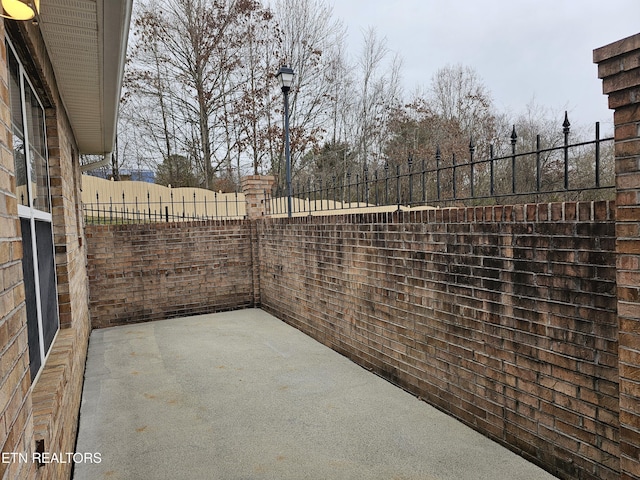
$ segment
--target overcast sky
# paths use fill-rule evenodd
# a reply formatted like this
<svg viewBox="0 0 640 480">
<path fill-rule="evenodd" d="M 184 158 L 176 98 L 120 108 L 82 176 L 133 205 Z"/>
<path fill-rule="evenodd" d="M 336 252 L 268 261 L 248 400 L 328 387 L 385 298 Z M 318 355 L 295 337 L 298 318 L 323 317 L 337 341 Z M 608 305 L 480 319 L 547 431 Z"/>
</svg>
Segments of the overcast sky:
<svg viewBox="0 0 640 480">
<path fill-rule="evenodd" d="M 537 103 L 556 111 L 568 110 L 570 121 L 589 125 L 599 120 L 607 131 L 611 130 L 612 118 L 597 75 L 597 67 L 592 62 L 592 50 L 640 32 L 640 0 L 358 0 L 328 0 L 333 6 L 335 18 L 342 20 L 347 28 L 349 49 L 354 56 L 361 46 L 362 32 L 373 26 L 381 37 L 386 37 L 388 49 L 400 54 L 403 60 L 403 80 L 405 91 L 409 92 L 419 85 L 427 86 L 435 71 L 449 64 L 460 64 L 474 68 L 490 91 L 498 109 L 516 114 L 524 111 L 527 104 L 534 98 Z"/>
</svg>

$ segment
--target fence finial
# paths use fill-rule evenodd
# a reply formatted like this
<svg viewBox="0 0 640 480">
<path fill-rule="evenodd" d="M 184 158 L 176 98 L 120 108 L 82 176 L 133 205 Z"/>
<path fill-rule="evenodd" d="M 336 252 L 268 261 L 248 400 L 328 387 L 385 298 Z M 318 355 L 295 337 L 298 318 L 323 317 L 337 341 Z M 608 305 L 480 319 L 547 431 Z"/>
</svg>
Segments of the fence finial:
<svg viewBox="0 0 640 480">
<path fill-rule="evenodd" d="M 570 125 L 570 123 L 568 119 L 568 115 L 567 111 L 565 111 L 565 115 L 563 125 L 562 123 L 563 129 L 563 133 L 569 133 L 571 123 Z"/>
<path fill-rule="evenodd" d="M 515 125 L 513 125 L 511 136 L 511 144 L 514 145 L 517 141 L 517 137 L 518 137 L 516 132 Z"/>
</svg>

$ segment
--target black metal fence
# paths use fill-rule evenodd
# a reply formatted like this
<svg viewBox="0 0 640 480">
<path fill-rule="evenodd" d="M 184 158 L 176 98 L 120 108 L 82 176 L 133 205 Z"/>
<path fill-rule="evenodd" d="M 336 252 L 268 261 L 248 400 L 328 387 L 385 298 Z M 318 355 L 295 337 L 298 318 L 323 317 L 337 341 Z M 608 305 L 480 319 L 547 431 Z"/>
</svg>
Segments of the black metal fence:
<svg viewBox="0 0 640 480">
<path fill-rule="evenodd" d="M 245 204 L 244 195 L 240 193 L 220 194 L 212 191 L 213 200 L 197 200 L 195 192 L 192 198 L 181 197 L 174 198 L 173 192 L 165 202 L 160 196 L 158 200 L 152 200 L 151 193 L 147 193 L 146 198 L 140 199 L 136 196 L 131 199 L 127 199 L 123 191 L 120 198 L 101 199 L 99 193 L 96 191 L 95 202 L 83 203 L 86 224 L 114 224 L 197 221 L 206 220 L 239 219 L 245 218 Z"/>
<path fill-rule="evenodd" d="M 473 138 L 469 143 L 467 160 L 460 162 L 454 153 L 446 157 L 437 146 L 431 158 L 416 160 L 410 156 L 404 163 L 386 163 L 382 168 L 371 171 L 366 167 L 354 174 L 349 172 L 342 178 L 319 179 L 292 186 L 293 214 L 321 211 L 393 205 L 411 207 L 426 205 L 439 206 L 463 206 L 610 199 L 614 193 L 614 154 L 612 137 L 600 138 L 600 123 L 595 124 L 594 140 L 569 144 L 570 124 L 565 113 L 561 142 L 557 145 L 543 148 L 540 134 L 536 136 L 534 151 L 519 152 L 517 131 L 514 125 L 505 154 L 495 155 L 493 146 L 489 144 L 486 158 L 479 158 Z M 287 214 L 286 193 L 276 191 L 271 202 L 271 214 Z"/>
</svg>

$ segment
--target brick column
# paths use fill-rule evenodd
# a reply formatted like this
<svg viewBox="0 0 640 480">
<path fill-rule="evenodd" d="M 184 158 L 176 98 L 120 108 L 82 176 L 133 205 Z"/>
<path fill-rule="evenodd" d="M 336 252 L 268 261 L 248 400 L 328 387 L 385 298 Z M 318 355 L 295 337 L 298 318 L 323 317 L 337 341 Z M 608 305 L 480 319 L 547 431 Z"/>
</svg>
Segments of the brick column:
<svg viewBox="0 0 640 480">
<path fill-rule="evenodd" d="M 619 329 L 620 451 L 621 480 L 640 479 L 640 33 L 632 36 L 595 50 L 594 62 L 598 64 L 598 75 L 603 81 L 603 92 L 608 95 L 609 107 L 614 110 L 616 179 L 616 220 L 617 286 Z"/>
<path fill-rule="evenodd" d="M 247 217 L 251 222 L 251 243 L 252 265 L 253 295 L 253 304 L 257 307 L 261 305 L 260 268 L 260 254 L 257 219 L 270 215 L 270 204 L 272 187 L 275 183 L 275 176 L 264 176 L 254 175 L 241 178 L 241 184 L 242 190 L 245 196 Z"/>
<path fill-rule="evenodd" d="M 252 219 L 260 218 L 265 215 L 270 215 L 270 208 L 271 190 L 275 182 L 275 177 L 271 176 L 264 176 L 254 175 L 241 178 L 241 186 L 242 190 L 245 195 L 247 218 Z"/>
</svg>

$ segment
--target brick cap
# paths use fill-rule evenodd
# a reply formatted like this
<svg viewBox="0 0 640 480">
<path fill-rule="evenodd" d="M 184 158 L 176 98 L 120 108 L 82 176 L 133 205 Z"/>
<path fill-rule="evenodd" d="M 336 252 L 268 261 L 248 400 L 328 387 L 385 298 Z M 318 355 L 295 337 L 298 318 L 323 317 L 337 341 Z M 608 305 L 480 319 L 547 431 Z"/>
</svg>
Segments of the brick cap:
<svg viewBox="0 0 640 480">
<path fill-rule="evenodd" d="M 640 33 L 594 50 L 593 54 L 594 62 L 598 64 L 598 77 L 602 79 L 602 92 L 609 96 L 609 108 L 616 109 L 640 103 Z"/>
<path fill-rule="evenodd" d="M 241 188 L 244 194 L 248 194 L 261 192 L 265 190 L 271 190 L 271 189 L 275 183 L 275 176 L 268 176 L 252 175 L 250 176 L 246 176 L 241 178 Z"/>
<path fill-rule="evenodd" d="M 640 50 L 640 33 L 638 33 L 605 46 L 598 48 L 593 51 L 593 63 L 600 63 L 607 60 L 630 52 L 634 50 Z"/>
<path fill-rule="evenodd" d="M 271 183 L 271 184 L 275 183 L 275 177 L 271 175 L 264 176 L 260 175 L 248 175 L 250 176 L 245 176 L 241 178 L 241 185 L 250 184 L 258 184 Z"/>
</svg>

